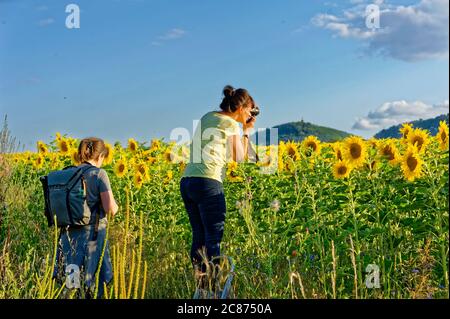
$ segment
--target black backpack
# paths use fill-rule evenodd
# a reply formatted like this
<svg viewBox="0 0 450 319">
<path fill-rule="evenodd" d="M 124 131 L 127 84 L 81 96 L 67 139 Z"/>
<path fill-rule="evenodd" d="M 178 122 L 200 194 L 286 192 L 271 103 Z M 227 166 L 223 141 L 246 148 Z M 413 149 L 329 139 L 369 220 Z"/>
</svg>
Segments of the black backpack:
<svg viewBox="0 0 450 319">
<path fill-rule="evenodd" d="M 89 225 L 91 217 L 91 211 L 87 203 L 87 187 L 84 175 L 87 171 L 97 167 L 90 165 L 85 167 L 70 166 L 58 171 L 51 172 L 46 176 L 39 177 L 44 191 L 45 209 L 45 214 L 49 227 L 54 226 L 54 220 L 56 216 L 56 223 L 58 227 L 75 226 L 80 226 Z"/>
</svg>

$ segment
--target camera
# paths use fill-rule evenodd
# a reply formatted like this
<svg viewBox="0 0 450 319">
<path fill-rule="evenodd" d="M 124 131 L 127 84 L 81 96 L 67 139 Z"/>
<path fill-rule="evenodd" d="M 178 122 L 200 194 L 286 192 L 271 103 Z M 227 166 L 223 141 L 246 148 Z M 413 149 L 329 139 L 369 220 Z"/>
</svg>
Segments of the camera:
<svg viewBox="0 0 450 319">
<path fill-rule="evenodd" d="M 260 110 L 258 106 L 254 105 L 251 110 L 250 112 L 251 116 L 247 121 L 248 124 L 253 118 L 254 118 L 260 114 Z"/>
</svg>

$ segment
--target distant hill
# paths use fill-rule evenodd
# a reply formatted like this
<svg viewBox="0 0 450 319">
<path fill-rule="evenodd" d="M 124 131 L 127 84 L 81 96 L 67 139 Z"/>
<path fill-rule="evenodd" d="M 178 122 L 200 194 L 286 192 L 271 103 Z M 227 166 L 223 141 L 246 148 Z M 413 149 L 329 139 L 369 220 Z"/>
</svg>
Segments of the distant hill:
<svg viewBox="0 0 450 319">
<path fill-rule="evenodd" d="M 413 125 L 414 128 L 418 128 L 425 129 L 429 131 L 431 135 L 435 135 L 438 131 L 440 121 L 445 121 L 449 123 L 449 113 L 443 114 L 434 118 L 428 119 L 424 119 L 426 120 L 421 119 L 414 121 L 408 122 Z M 403 124 L 399 124 L 382 130 L 373 136 L 376 138 L 397 138 L 401 137 L 399 130 Z"/>
<path fill-rule="evenodd" d="M 344 138 L 350 135 L 349 133 L 331 128 L 316 125 L 302 120 L 298 122 L 292 122 L 275 126 L 273 127 L 278 129 L 278 135 L 279 141 L 294 141 L 298 142 L 301 141 L 310 135 L 316 136 L 320 141 L 327 142 L 333 142 Z M 269 141 L 269 130 L 266 129 L 267 141 Z"/>
</svg>

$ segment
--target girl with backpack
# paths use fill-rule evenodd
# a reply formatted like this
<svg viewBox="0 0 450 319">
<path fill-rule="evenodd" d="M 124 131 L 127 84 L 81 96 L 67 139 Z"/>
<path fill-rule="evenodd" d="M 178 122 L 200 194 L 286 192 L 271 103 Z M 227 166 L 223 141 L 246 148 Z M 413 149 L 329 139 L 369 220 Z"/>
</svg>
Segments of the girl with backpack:
<svg viewBox="0 0 450 319">
<path fill-rule="evenodd" d="M 109 244 L 106 240 L 107 214 L 110 213 L 112 217 L 118 212 L 118 206 L 113 195 L 109 179 L 105 170 L 101 168 L 104 160 L 108 155 L 108 150 L 103 140 L 98 138 L 93 137 L 84 139 L 80 142 L 77 155 L 77 161 L 82 164 L 78 166 L 83 169 L 83 175 L 86 186 L 86 201 L 91 213 L 90 220 L 87 226 L 69 226 L 61 229 L 61 239 L 60 241 L 66 273 L 70 278 L 65 282 L 72 282 L 73 286 L 68 288 L 79 288 L 81 269 L 84 273 L 84 285 L 88 288 L 86 297 L 93 297 L 93 291 L 96 279 L 95 276 L 100 266 L 98 285 L 99 284 L 97 297 L 102 297 L 104 284 L 108 284 L 113 278 Z M 103 249 L 106 243 L 102 264 L 99 265 Z"/>
</svg>

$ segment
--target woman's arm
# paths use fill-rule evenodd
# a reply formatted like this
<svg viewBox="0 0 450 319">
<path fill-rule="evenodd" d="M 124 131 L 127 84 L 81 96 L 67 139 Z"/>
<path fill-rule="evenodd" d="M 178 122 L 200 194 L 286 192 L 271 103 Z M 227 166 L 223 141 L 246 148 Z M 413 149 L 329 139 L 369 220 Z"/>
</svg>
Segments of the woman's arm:
<svg viewBox="0 0 450 319">
<path fill-rule="evenodd" d="M 229 146 L 232 152 L 232 157 L 233 161 L 238 162 L 242 162 L 248 159 L 249 136 L 251 128 L 253 128 L 255 121 L 254 117 L 249 123 L 244 124 L 243 130 L 244 134 L 242 138 L 238 135 L 230 136 L 228 140 Z"/>
<path fill-rule="evenodd" d="M 242 140 L 240 136 L 238 135 L 234 135 L 229 137 L 228 141 L 229 147 L 229 149 L 231 149 L 233 161 L 238 162 L 242 162 L 245 160 L 247 153 Z"/>
<path fill-rule="evenodd" d="M 112 217 L 113 216 L 117 213 L 118 209 L 118 206 L 114 198 L 113 194 L 111 190 L 108 191 L 100 193 L 101 200 L 103 208 L 106 213 L 111 213 Z"/>
</svg>

